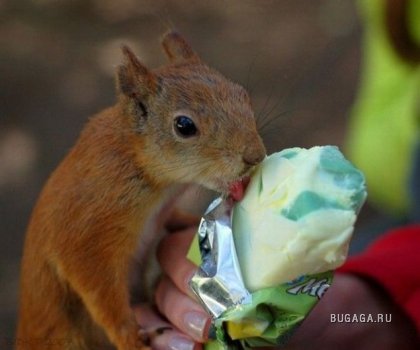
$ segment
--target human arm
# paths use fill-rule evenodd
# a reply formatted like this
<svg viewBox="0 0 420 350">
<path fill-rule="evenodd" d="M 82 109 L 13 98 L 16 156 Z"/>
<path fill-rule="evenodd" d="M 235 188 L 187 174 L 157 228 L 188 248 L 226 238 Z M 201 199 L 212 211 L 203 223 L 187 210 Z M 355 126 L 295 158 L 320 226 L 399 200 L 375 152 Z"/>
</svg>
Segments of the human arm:
<svg viewBox="0 0 420 350">
<path fill-rule="evenodd" d="M 286 348 L 291 349 L 306 349 L 309 345 L 314 349 L 335 348 L 339 346 L 341 350 L 347 349 L 370 349 L 374 348 L 389 349 L 402 348 L 407 349 L 416 348 L 416 332 L 412 322 L 401 308 L 378 283 L 375 283 L 373 279 L 350 274 L 346 264 L 336 276 L 332 287 L 297 331 Z M 185 337 L 190 340 L 196 339 L 195 349 L 200 349 L 200 344 L 205 338 L 209 320 L 200 305 L 196 303 L 188 288 L 188 280 L 197 268 L 185 258 L 190 242 L 195 232 L 193 227 L 185 230 L 172 233 L 163 240 L 159 248 L 159 260 L 166 275 L 159 284 L 156 294 L 156 300 L 158 308 L 171 322 L 179 331 L 178 335 Z M 391 314 L 392 322 L 331 322 L 331 314 L 340 315 L 348 314 L 357 316 L 360 321 L 360 315 L 366 315 Z M 201 329 L 188 327 L 185 322 L 185 316 L 189 311 L 202 316 Z M 348 267 L 353 263 L 350 259 Z"/>
</svg>

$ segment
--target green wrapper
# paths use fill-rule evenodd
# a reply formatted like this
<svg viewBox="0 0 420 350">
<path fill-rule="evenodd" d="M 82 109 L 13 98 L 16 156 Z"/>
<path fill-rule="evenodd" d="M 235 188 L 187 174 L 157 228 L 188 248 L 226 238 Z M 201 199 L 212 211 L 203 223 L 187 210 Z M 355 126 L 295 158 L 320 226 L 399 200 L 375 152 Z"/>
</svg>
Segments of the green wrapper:
<svg viewBox="0 0 420 350">
<path fill-rule="evenodd" d="M 298 326 L 307 316 L 332 283 L 333 273 L 330 271 L 310 276 L 303 276 L 291 282 L 285 283 L 275 287 L 263 289 L 251 294 L 252 302 L 248 304 L 239 305 L 226 311 L 213 321 L 216 339 L 204 345 L 206 350 L 228 350 L 247 349 L 252 347 L 275 346 L 285 344 Z M 197 238 L 196 237 L 191 246 L 187 257 L 198 266 L 201 262 Z"/>
</svg>

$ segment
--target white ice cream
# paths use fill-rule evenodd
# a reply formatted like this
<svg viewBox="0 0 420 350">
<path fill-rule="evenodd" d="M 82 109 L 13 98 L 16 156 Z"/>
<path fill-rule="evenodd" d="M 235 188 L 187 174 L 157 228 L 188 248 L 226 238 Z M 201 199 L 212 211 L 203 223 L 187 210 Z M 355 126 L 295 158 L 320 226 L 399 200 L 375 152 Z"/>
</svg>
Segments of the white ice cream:
<svg viewBox="0 0 420 350">
<path fill-rule="evenodd" d="M 233 229 L 236 248 L 246 287 L 252 291 L 273 286 L 292 280 L 302 275 L 318 273 L 334 269 L 341 265 L 346 258 L 350 239 L 357 214 L 366 197 L 365 185 L 363 175 L 346 160 L 335 146 L 322 146 L 309 149 L 291 148 L 267 157 L 255 171 L 242 201 L 235 206 L 233 218 Z"/>
</svg>

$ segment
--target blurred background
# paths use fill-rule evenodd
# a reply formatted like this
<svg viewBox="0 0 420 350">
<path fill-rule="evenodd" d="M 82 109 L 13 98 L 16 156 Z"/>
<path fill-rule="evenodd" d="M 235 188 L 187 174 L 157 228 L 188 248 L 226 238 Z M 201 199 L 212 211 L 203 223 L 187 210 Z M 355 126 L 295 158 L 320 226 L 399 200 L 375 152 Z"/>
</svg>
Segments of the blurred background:
<svg viewBox="0 0 420 350">
<path fill-rule="evenodd" d="M 247 87 L 251 94 L 256 112 L 265 125 L 261 132 L 269 152 L 292 146 L 308 147 L 319 144 L 344 145 L 349 113 L 358 86 L 360 61 L 361 24 L 352 0 L 210 1 L 72 0 L 0 0 L 0 303 L 0 337 L 13 338 L 16 315 L 19 265 L 25 229 L 33 206 L 44 182 L 75 141 L 83 125 L 91 115 L 114 103 L 114 71 L 121 58 L 119 46 L 124 43 L 129 44 L 147 66 L 155 67 L 165 62 L 159 43 L 160 36 L 170 27 L 178 28 L 204 60 L 227 76 Z M 375 213 L 366 206 L 361 219 L 361 224 Z"/>
</svg>

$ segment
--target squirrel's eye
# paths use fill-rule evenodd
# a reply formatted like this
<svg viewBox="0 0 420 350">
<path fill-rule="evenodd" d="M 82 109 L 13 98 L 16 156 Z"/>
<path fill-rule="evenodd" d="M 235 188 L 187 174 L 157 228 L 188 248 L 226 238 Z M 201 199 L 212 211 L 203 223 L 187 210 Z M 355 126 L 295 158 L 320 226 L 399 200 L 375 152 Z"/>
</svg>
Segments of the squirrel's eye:
<svg viewBox="0 0 420 350">
<path fill-rule="evenodd" d="M 179 136 L 186 138 L 191 137 L 197 134 L 198 132 L 197 128 L 194 123 L 189 117 L 185 116 L 179 116 L 175 118 L 174 123 L 175 129 Z"/>
</svg>

